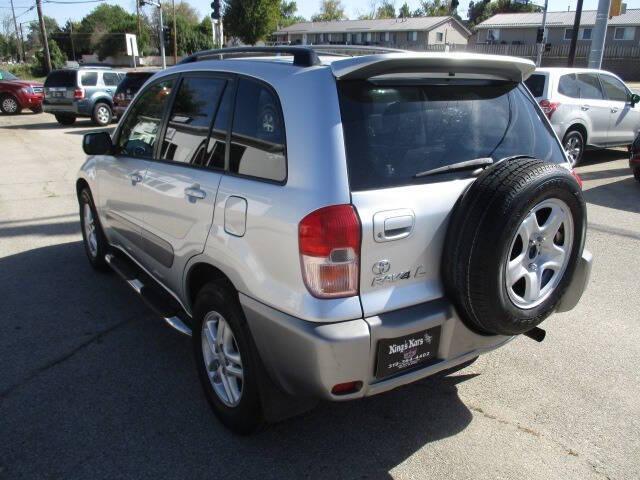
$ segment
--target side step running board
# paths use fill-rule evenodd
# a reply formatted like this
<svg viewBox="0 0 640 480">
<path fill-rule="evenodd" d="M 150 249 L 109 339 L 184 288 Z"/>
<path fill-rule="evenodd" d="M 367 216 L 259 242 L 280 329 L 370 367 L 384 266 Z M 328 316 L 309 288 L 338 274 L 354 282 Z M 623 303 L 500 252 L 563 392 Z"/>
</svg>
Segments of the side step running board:
<svg viewBox="0 0 640 480">
<path fill-rule="evenodd" d="M 158 286 L 154 285 L 148 280 L 149 285 L 147 285 L 138 277 L 142 276 L 129 262 L 111 253 L 105 254 L 105 261 L 143 300 L 155 313 L 162 317 L 167 324 L 179 332 L 188 336 L 192 335 L 191 329 L 180 316 L 184 316 L 182 310 L 173 299 Z"/>
</svg>

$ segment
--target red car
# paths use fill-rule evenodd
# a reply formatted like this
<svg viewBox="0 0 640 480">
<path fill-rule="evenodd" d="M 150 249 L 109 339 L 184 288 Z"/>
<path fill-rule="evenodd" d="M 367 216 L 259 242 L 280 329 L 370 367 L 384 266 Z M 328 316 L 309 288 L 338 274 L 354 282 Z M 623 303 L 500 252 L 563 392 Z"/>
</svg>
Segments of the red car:
<svg viewBox="0 0 640 480">
<path fill-rule="evenodd" d="M 20 113 L 22 109 L 29 109 L 36 113 L 42 112 L 43 90 L 43 84 L 39 82 L 21 80 L 14 75 L 4 70 L 0 70 L 0 111 L 5 114 L 16 114 Z"/>
</svg>

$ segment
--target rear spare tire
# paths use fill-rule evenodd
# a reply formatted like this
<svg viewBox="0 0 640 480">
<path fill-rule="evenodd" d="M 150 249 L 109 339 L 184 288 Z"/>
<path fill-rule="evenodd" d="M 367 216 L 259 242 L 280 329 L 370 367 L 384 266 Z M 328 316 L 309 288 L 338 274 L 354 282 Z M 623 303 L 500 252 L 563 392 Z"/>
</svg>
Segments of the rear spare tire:
<svg viewBox="0 0 640 480">
<path fill-rule="evenodd" d="M 583 249 L 586 229 L 586 208 L 580 187 L 569 171 L 561 166 L 537 160 L 513 160 L 503 162 L 486 169 L 464 194 L 453 212 L 446 238 L 443 262 L 443 276 L 446 290 L 466 324 L 475 331 L 485 334 L 513 335 L 523 333 L 538 325 L 551 314 L 567 288 Z"/>
</svg>

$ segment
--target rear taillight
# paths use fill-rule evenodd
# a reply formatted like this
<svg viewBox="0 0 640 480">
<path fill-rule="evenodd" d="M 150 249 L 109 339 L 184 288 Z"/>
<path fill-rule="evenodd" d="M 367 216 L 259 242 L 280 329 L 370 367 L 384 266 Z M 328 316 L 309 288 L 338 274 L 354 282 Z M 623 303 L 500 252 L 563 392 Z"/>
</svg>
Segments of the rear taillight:
<svg viewBox="0 0 640 480">
<path fill-rule="evenodd" d="M 571 173 L 578 183 L 581 189 L 583 188 L 583 181 L 576 171 L 575 170 L 571 170 Z"/>
<path fill-rule="evenodd" d="M 361 238 L 361 228 L 359 219 L 355 210 L 352 205 L 338 205 L 321 208 L 307 215 L 299 224 L 299 248 L 303 278 L 309 292 L 314 296 L 320 298 L 332 298 L 352 296 L 358 294 L 359 277 L 359 265 Z"/>
<path fill-rule="evenodd" d="M 553 114 L 557 109 L 559 107 L 560 103 L 556 102 L 551 102 L 548 100 L 544 99 L 539 102 L 539 104 L 543 112 L 544 112 L 548 119 L 552 119 L 551 118 Z"/>
<path fill-rule="evenodd" d="M 73 99 L 83 99 L 85 95 L 84 89 L 80 88 L 76 88 L 74 91 Z"/>
</svg>

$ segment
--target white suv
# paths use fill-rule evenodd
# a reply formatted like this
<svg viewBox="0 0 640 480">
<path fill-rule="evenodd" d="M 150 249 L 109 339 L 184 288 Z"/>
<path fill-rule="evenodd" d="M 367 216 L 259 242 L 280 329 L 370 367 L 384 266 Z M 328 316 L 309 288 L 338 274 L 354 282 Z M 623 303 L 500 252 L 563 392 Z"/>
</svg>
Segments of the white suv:
<svg viewBox="0 0 640 480">
<path fill-rule="evenodd" d="M 265 420 L 274 421 L 300 411 L 320 399 L 343 401 L 378 394 L 428 376 L 463 366 L 521 333 L 541 341 L 544 331 L 537 326 L 554 311 L 570 310 L 578 302 L 589 277 L 591 257 L 583 248 L 586 230 L 586 209 L 580 186 L 550 125 L 522 82 L 535 69 L 531 62 L 518 58 L 367 50 L 370 54 L 350 57 L 333 55 L 334 47 L 252 47 L 202 52 L 148 79 L 125 113 L 114 135 L 91 133 L 84 137 L 83 147 L 90 156 L 78 175 L 77 186 L 85 251 L 95 269 L 115 269 L 170 325 L 191 336 L 201 383 L 214 410 L 223 423 L 238 432 L 250 432 Z"/>
<path fill-rule="evenodd" d="M 632 93 L 620 78 L 609 72 L 599 70 L 570 68 L 540 68 L 526 80 L 526 84 L 549 119 L 556 133 L 561 140 L 571 163 L 575 165 L 580 162 L 586 147 L 605 148 L 631 145 L 640 129 L 640 96 Z"/>
</svg>

